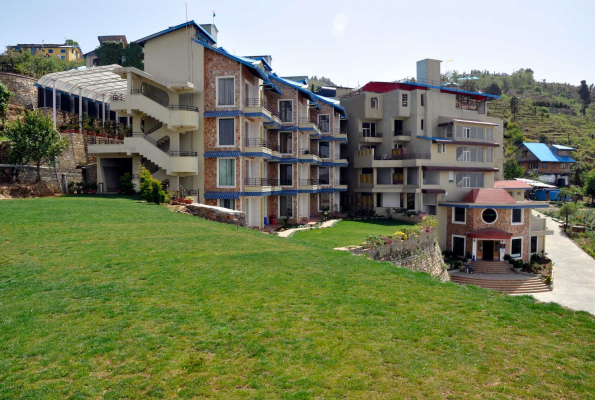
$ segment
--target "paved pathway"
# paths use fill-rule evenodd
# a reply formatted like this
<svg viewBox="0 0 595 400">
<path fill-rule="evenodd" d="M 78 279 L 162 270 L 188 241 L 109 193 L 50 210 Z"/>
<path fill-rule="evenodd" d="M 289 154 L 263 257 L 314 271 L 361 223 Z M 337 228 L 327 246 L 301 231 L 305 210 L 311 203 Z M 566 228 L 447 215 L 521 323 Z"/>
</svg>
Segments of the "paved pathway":
<svg viewBox="0 0 595 400">
<path fill-rule="evenodd" d="M 537 300 L 545 302 L 555 302 L 563 306 L 576 310 L 583 310 L 595 315 L 595 260 L 588 255 L 573 242 L 561 234 L 557 224 L 550 217 L 546 217 L 548 229 L 553 230 L 555 235 L 546 236 L 546 252 L 548 256 L 554 263 L 554 291 L 532 294 Z"/>
<path fill-rule="evenodd" d="M 296 232 L 304 230 L 314 229 L 318 229 L 331 227 L 333 226 L 341 220 L 328 220 L 320 225 L 320 227 L 315 227 L 316 224 L 312 224 L 311 227 L 298 228 L 290 229 L 278 233 L 278 236 L 281 237 L 287 238 L 294 234 Z"/>
</svg>

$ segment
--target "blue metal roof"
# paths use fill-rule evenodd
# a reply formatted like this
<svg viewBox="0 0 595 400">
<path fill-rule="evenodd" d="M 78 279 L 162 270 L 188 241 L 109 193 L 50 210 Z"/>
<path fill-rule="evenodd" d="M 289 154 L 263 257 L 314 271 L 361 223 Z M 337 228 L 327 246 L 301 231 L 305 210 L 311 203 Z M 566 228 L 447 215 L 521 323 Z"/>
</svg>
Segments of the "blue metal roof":
<svg viewBox="0 0 595 400">
<path fill-rule="evenodd" d="M 187 26 L 194 26 L 198 29 L 202 36 L 204 36 L 207 41 L 211 45 L 216 43 L 213 37 L 207 32 L 199 25 L 193 21 L 186 22 L 169 28 L 162 31 L 158 32 L 137 40 L 133 43 L 136 43 L 142 45 L 149 40 L 156 38 L 163 35 L 177 30 L 183 28 Z"/>
<path fill-rule="evenodd" d="M 522 146 L 525 146 L 539 161 L 544 162 L 554 162 L 573 163 L 577 162 L 572 158 L 567 156 L 557 156 L 546 144 L 542 143 L 523 143 Z"/>
<path fill-rule="evenodd" d="M 316 102 L 316 100 L 314 96 L 310 91 L 306 90 L 299 86 L 294 82 L 283 78 L 278 77 L 276 74 L 269 74 L 269 77 L 273 79 L 283 83 L 298 90 L 300 92 L 308 99 L 311 101 Z"/>
<path fill-rule="evenodd" d="M 314 94 L 313 95 L 314 97 L 334 107 L 337 112 L 341 115 L 342 115 L 346 118 L 347 117 L 346 112 L 344 108 L 338 105 L 332 100 L 325 97 Z"/>
<path fill-rule="evenodd" d="M 453 142 L 453 140 L 452 139 L 448 139 L 433 137 L 421 136 L 417 136 L 417 138 L 418 138 L 435 141 L 438 142 Z"/>
</svg>

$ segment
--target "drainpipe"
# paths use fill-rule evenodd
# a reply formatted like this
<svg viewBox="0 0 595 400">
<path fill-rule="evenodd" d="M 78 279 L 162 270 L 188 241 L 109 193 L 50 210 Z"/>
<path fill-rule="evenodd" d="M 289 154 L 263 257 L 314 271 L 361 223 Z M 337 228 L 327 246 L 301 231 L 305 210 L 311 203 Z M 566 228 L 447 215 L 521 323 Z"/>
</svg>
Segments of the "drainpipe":
<svg viewBox="0 0 595 400">
<path fill-rule="evenodd" d="M 83 101 L 82 92 L 83 88 L 81 86 L 79 89 L 79 130 L 82 135 L 83 125 L 83 119 L 82 115 L 83 111 Z"/>
</svg>

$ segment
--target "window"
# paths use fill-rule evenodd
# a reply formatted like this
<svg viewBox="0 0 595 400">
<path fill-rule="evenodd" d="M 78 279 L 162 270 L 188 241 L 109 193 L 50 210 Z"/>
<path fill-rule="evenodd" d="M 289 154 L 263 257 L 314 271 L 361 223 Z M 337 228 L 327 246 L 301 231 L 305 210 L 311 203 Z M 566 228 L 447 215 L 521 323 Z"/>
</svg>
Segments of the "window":
<svg viewBox="0 0 595 400">
<path fill-rule="evenodd" d="M 466 209 L 461 207 L 454 207 L 453 212 L 453 222 L 462 224 L 466 223 Z"/>
<path fill-rule="evenodd" d="M 293 179 L 292 170 L 292 164 L 280 164 L 280 182 L 281 186 L 293 186 L 293 182 L 292 177 Z"/>
<path fill-rule="evenodd" d="M 66 52 L 65 49 L 61 49 L 61 53 L 65 53 Z"/>
<path fill-rule="evenodd" d="M 325 141 L 321 142 L 319 142 L 319 156 L 322 158 L 330 158 L 330 147 L 329 142 Z"/>
<path fill-rule="evenodd" d="M 462 162 L 483 162 L 483 147 L 463 146 L 457 146 L 457 155 L 456 160 Z"/>
<path fill-rule="evenodd" d="M 402 107 L 408 107 L 408 95 L 406 94 L 402 94 Z"/>
<path fill-rule="evenodd" d="M 330 132 L 330 115 L 324 114 L 326 115 L 319 115 L 318 118 L 318 123 L 320 128 L 323 133 L 327 133 Z"/>
<path fill-rule="evenodd" d="M 421 106 L 424 106 L 425 104 L 425 96 L 426 95 L 422 94 L 420 96 L 420 102 Z"/>
<path fill-rule="evenodd" d="M 227 77 L 223 78 L 219 77 L 217 80 L 217 91 L 216 95 L 217 99 L 217 106 L 235 106 L 235 77 Z"/>
<path fill-rule="evenodd" d="M 330 183 L 330 172 L 329 167 L 319 167 L 318 170 L 318 177 L 320 185 L 329 185 Z"/>
<path fill-rule="evenodd" d="M 286 217 L 291 218 L 292 216 L 292 197 L 290 196 L 279 196 L 279 217 Z"/>
<path fill-rule="evenodd" d="M 404 134 L 403 133 L 403 121 L 401 120 L 394 120 L 394 134 L 395 136 Z"/>
<path fill-rule="evenodd" d="M 532 236 L 531 238 L 530 247 L 531 245 L 530 252 L 533 254 L 538 252 L 538 237 L 536 236 Z"/>
<path fill-rule="evenodd" d="M 292 136 L 292 132 L 280 132 L 279 135 L 279 142 L 280 152 L 283 154 L 290 154 L 293 152 L 292 147 L 293 143 Z"/>
<path fill-rule="evenodd" d="M 218 187 L 235 187 L 235 159 L 218 158 Z"/>
<path fill-rule="evenodd" d="M 510 255 L 513 257 L 521 257 L 522 255 L 522 238 L 512 238 L 511 241 L 511 251 Z"/>
<path fill-rule="evenodd" d="M 483 173 L 475 173 L 473 172 L 469 173 L 461 172 L 456 174 L 456 183 L 457 187 L 472 188 L 479 188 L 483 187 Z"/>
<path fill-rule="evenodd" d="M 560 169 L 567 169 L 567 164 L 565 163 L 560 163 Z"/>
<path fill-rule="evenodd" d="M 489 224 L 496 222 L 498 215 L 495 209 L 485 209 L 482 213 L 482 219 L 484 223 Z"/>
<path fill-rule="evenodd" d="M 521 209 L 512 209 L 512 224 L 514 224 L 518 225 L 523 223 L 523 210 Z"/>
<path fill-rule="evenodd" d="M 53 49 L 49 49 L 48 52 L 49 53 L 53 53 Z"/>
<path fill-rule="evenodd" d="M 371 105 L 370 103 L 371 109 L 376 110 L 379 108 L 379 102 L 377 97 L 373 97 L 372 99 L 371 97 Z"/>
<path fill-rule="evenodd" d="M 235 146 L 235 139 L 234 118 L 223 118 L 218 120 L 218 146 Z"/>
<path fill-rule="evenodd" d="M 493 128 L 486 128 L 486 140 L 491 141 L 493 141 Z"/>
<path fill-rule="evenodd" d="M 330 211 L 330 193 L 319 193 L 319 211 Z"/>
<path fill-rule="evenodd" d="M 61 56 L 61 59 L 64 60 L 65 60 L 65 56 Z"/>
<path fill-rule="evenodd" d="M 453 235 L 452 238 L 452 250 L 455 256 L 461 257 L 465 257 L 465 252 L 466 248 L 465 237 L 461 236 L 457 236 Z"/>
<path fill-rule="evenodd" d="M 362 128 L 363 136 L 366 137 L 374 137 L 376 136 L 375 127 L 375 123 L 371 122 L 362 122 Z"/>
<path fill-rule="evenodd" d="M 486 162 L 490 163 L 493 162 L 493 152 L 492 148 L 486 148 Z"/>
<path fill-rule="evenodd" d="M 444 143 L 439 143 L 437 144 L 438 148 L 438 153 L 445 153 L 446 151 L 446 146 L 445 148 L 446 144 Z"/>
<path fill-rule="evenodd" d="M 219 207 L 221 207 L 234 210 L 235 208 L 235 199 L 219 199 Z"/>
<path fill-rule="evenodd" d="M 542 163 L 542 167 L 543 169 L 547 169 L 548 167 L 548 163 L 546 162 L 544 163 Z"/>
<path fill-rule="evenodd" d="M 421 130 L 424 130 L 424 119 L 421 119 Z"/>
<path fill-rule="evenodd" d="M 284 122 L 289 123 L 293 122 L 293 101 L 291 100 L 280 100 L 279 103 L 279 109 L 281 116 L 281 121 Z"/>
<path fill-rule="evenodd" d="M 453 171 L 449 171 L 449 182 L 454 182 L 454 173 Z"/>
<path fill-rule="evenodd" d="M 484 127 L 472 127 L 456 125 L 456 138 L 473 139 L 477 139 L 484 140 Z"/>
</svg>

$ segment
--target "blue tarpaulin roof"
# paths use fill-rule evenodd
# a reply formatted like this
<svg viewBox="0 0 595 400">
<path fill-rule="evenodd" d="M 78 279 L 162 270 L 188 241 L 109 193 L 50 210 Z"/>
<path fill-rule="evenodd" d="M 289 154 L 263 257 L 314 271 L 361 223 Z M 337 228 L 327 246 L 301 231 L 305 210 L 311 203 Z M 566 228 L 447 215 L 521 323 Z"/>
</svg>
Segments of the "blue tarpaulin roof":
<svg viewBox="0 0 595 400">
<path fill-rule="evenodd" d="M 554 162 L 575 163 L 575 160 L 570 157 L 566 156 L 557 156 L 546 144 L 542 143 L 523 143 L 522 145 L 526 147 L 539 161 L 544 162 Z"/>
</svg>

